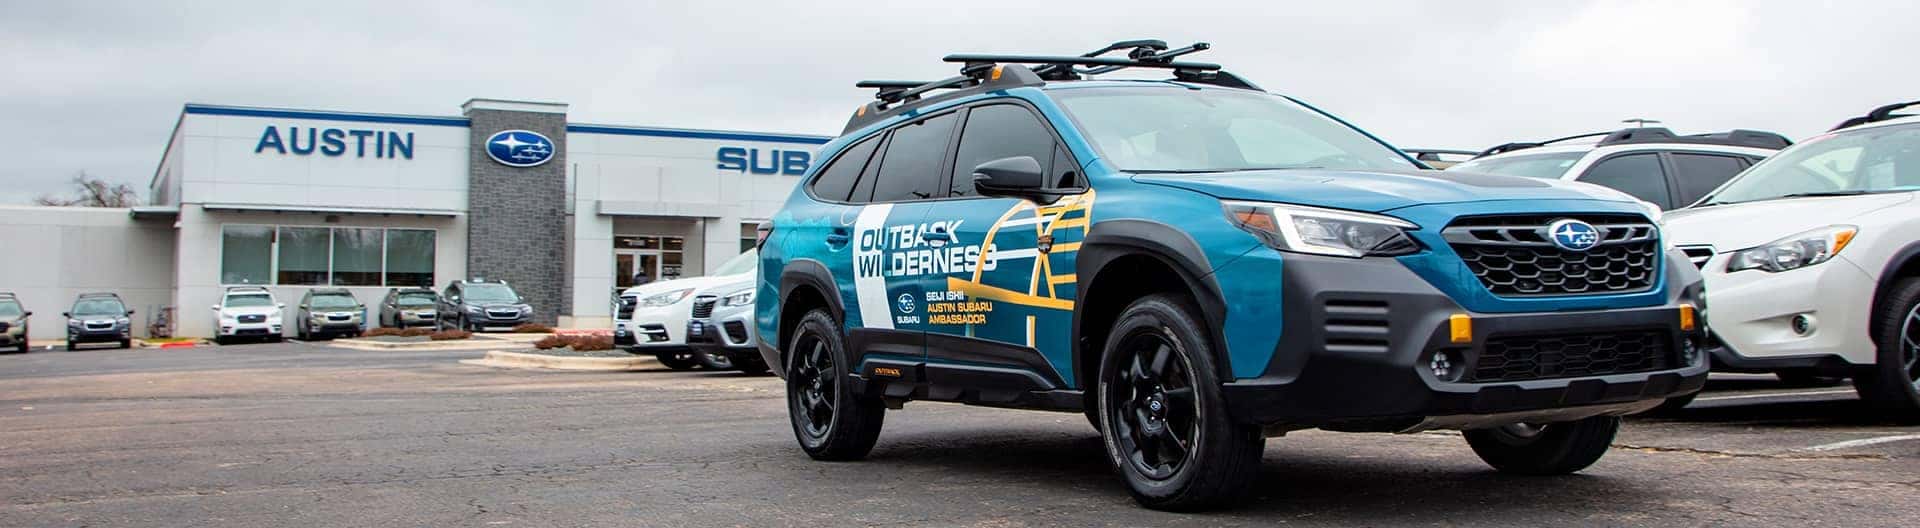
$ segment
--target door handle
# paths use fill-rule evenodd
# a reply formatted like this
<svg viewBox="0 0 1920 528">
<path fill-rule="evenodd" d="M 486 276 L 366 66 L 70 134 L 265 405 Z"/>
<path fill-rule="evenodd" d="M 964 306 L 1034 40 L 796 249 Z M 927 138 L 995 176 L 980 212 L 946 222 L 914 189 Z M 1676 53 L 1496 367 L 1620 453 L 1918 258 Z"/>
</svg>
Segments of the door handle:
<svg viewBox="0 0 1920 528">
<path fill-rule="evenodd" d="M 919 236 L 923 241 L 927 241 L 930 246 L 935 247 L 941 247 L 952 240 L 951 234 L 944 230 L 921 231 Z"/>
<path fill-rule="evenodd" d="M 844 248 L 851 241 L 850 231 L 844 227 L 836 227 L 825 237 L 827 245 L 834 249 Z"/>
</svg>

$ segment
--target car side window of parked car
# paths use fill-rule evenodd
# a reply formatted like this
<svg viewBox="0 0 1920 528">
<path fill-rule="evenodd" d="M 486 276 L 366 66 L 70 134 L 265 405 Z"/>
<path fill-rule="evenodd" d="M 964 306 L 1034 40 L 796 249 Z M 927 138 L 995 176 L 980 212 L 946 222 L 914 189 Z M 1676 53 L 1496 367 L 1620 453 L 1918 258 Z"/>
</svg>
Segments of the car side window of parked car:
<svg viewBox="0 0 1920 528">
<path fill-rule="evenodd" d="M 1600 185 L 1615 189 L 1665 209 L 1674 207 L 1665 172 L 1656 153 L 1639 153 L 1619 156 L 1602 160 L 1589 169 L 1578 181 Z"/>
<path fill-rule="evenodd" d="M 881 162 L 871 201 L 876 202 L 910 201 L 931 199 L 941 191 L 943 174 L 941 170 L 952 130 L 957 119 L 957 113 L 946 113 L 895 129 L 886 150 L 881 156 Z"/>
<path fill-rule="evenodd" d="M 1680 193 L 1675 202 L 1676 206 L 1685 206 L 1693 203 L 1720 186 L 1747 167 L 1749 163 L 1746 158 L 1734 156 L 1693 153 L 1673 152 L 1671 156 L 1675 181 Z"/>
</svg>

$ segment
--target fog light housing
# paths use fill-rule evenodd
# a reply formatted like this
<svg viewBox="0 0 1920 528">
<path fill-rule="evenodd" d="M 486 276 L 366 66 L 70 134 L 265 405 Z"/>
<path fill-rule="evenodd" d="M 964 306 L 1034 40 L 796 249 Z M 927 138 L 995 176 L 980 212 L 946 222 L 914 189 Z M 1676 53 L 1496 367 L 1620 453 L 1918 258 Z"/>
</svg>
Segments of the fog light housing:
<svg viewBox="0 0 1920 528">
<path fill-rule="evenodd" d="M 1792 317 L 1789 322 L 1790 328 L 1795 334 L 1803 337 L 1812 334 L 1816 328 L 1816 321 L 1812 316 L 1805 314 L 1799 314 Z"/>
<path fill-rule="evenodd" d="M 1700 356 L 1700 347 L 1697 340 L 1693 338 L 1688 338 L 1683 340 L 1681 353 L 1681 357 L 1684 366 L 1692 366 L 1698 363 Z"/>
<path fill-rule="evenodd" d="M 1436 379 L 1447 382 L 1456 382 L 1461 380 L 1465 374 L 1464 364 L 1458 352 L 1453 350 L 1441 350 L 1434 352 L 1429 361 L 1429 368 Z"/>
</svg>

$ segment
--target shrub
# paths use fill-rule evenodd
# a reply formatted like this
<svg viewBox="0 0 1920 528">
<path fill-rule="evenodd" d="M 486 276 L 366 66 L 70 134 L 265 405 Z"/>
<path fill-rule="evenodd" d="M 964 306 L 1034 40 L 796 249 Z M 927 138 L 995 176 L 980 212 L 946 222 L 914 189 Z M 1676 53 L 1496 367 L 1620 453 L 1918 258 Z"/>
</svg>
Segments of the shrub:
<svg viewBox="0 0 1920 528">
<path fill-rule="evenodd" d="M 514 327 L 512 330 L 513 333 L 553 333 L 553 328 L 546 325 L 535 323 L 524 323 Z"/>
<path fill-rule="evenodd" d="M 437 332 L 433 329 L 415 327 L 417 328 L 409 328 L 399 331 L 398 335 L 405 337 L 431 336 Z"/>
<path fill-rule="evenodd" d="M 380 327 L 367 330 L 362 336 L 367 337 L 398 336 L 402 335 L 402 331 L 399 329 L 388 327 Z"/>
<path fill-rule="evenodd" d="M 571 346 L 577 351 L 599 351 L 612 350 L 614 347 L 613 339 L 609 336 L 586 336 L 584 335 L 575 337 Z"/>
<path fill-rule="evenodd" d="M 453 330 L 447 330 L 431 332 L 428 336 L 431 340 L 437 341 L 467 339 L 471 337 L 471 332 L 455 329 Z"/>
<path fill-rule="evenodd" d="M 552 335 L 534 342 L 534 347 L 541 350 L 554 349 L 570 346 L 573 340 L 570 336 Z"/>
</svg>

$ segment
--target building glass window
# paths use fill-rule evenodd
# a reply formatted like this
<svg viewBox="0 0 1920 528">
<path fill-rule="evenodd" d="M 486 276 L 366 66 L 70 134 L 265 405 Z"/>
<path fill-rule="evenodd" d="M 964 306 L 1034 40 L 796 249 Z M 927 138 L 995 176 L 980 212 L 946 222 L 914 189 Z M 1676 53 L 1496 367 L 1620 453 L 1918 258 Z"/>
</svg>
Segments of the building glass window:
<svg viewBox="0 0 1920 528">
<path fill-rule="evenodd" d="M 273 229 L 265 226 L 224 226 L 222 232 L 222 259 L 221 282 L 225 284 L 270 284 L 272 280 L 272 257 Z"/>
<path fill-rule="evenodd" d="M 380 286 L 382 279 L 381 267 L 384 230 L 375 228 L 335 228 L 333 232 L 331 285 L 340 286 Z"/>
<path fill-rule="evenodd" d="M 324 285 L 328 283 L 331 238 L 329 228 L 280 227 L 278 231 L 278 262 L 277 285 Z"/>
<path fill-rule="evenodd" d="M 758 223 L 743 223 L 741 226 L 741 234 L 740 251 L 745 252 L 752 249 L 757 245 L 758 235 Z"/>
<path fill-rule="evenodd" d="M 430 230 L 412 230 L 395 229 L 386 231 L 386 286 L 408 286 L 431 287 L 433 283 L 433 277 L 435 262 L 435 232 Z"/>
</svg>

